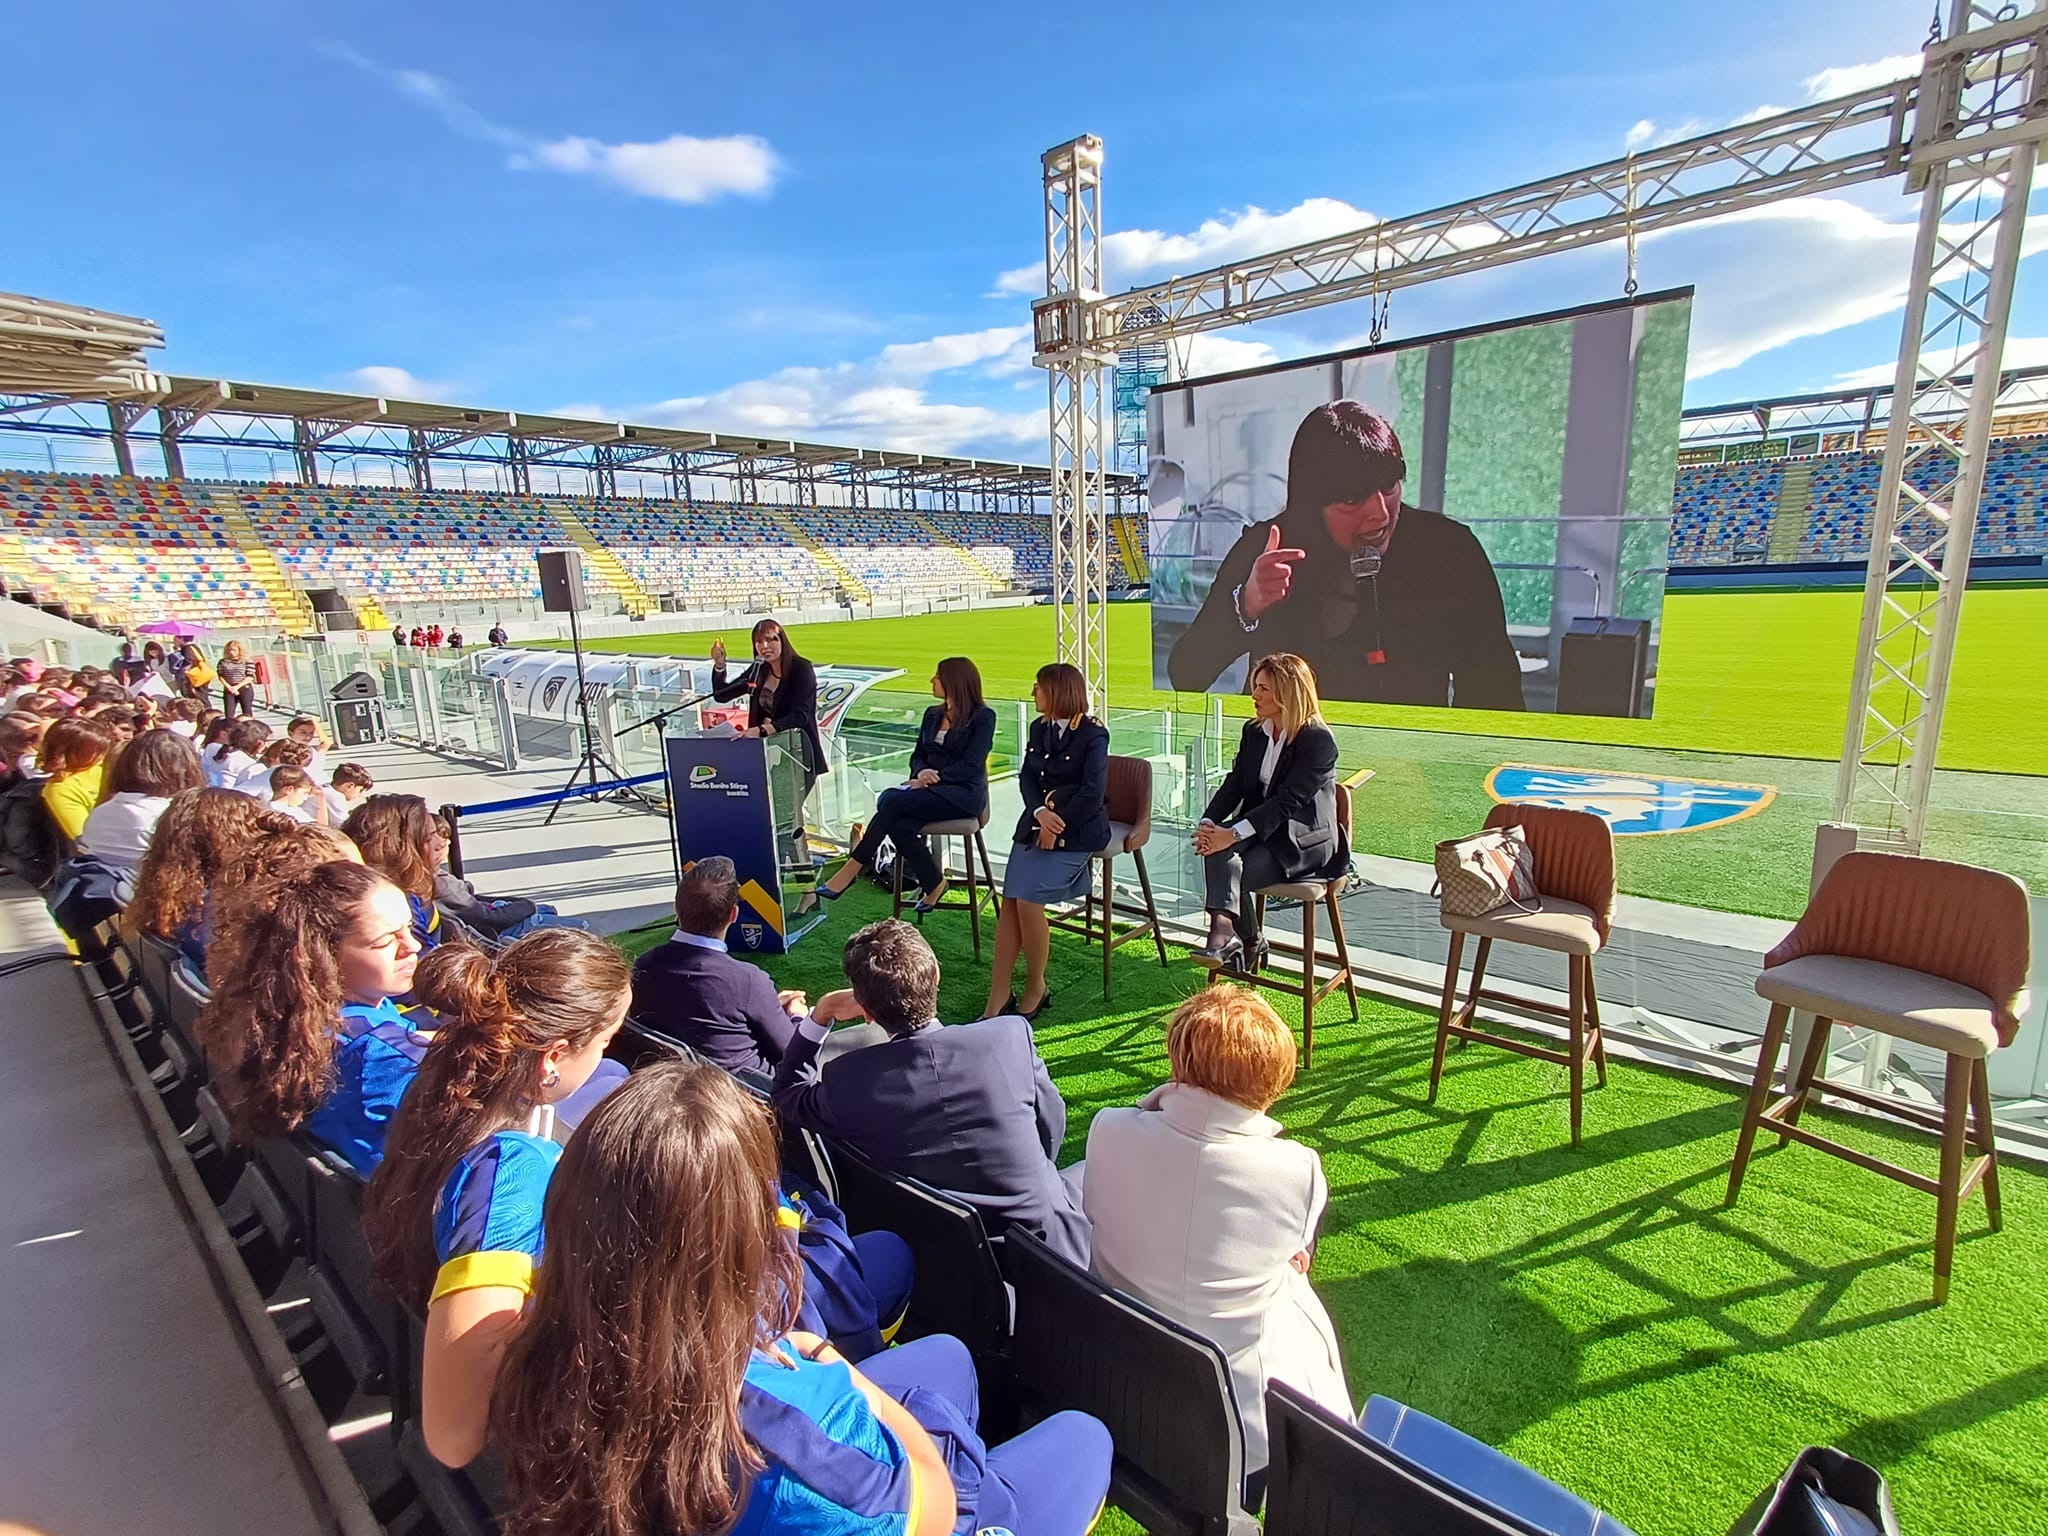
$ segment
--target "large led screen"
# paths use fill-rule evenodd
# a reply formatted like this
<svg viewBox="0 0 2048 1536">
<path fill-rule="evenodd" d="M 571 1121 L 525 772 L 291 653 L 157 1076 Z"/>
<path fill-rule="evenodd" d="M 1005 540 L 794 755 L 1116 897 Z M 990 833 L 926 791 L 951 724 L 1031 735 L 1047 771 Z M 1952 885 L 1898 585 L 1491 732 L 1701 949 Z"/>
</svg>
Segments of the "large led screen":
<svg viewBox="0 0 2048 1536">
<path fill-rule="evenodd" d="M 1296 652 L 1313 664 L 1326 700 L 1647 717 L 1652 711 L 1692 292 L 1681 290 L 1250 372 L 1155 387 L 1147 401 L 1154 686 L 1179 691 L 1242 691 L 1249 662 L 1267 653 Z"/>
</svg>

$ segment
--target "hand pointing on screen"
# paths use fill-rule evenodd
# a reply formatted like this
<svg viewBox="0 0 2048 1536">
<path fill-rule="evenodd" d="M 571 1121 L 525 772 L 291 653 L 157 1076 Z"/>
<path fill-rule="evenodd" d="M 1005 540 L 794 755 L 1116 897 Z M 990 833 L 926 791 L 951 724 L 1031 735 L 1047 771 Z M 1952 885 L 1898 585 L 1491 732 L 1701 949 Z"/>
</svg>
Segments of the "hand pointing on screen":
<svg viewBox="0 0 2048 1536">
<path fill-rule="evenodd" d="M 1307 552 L 1300 548 L 1282 546 L 1280 528 L 1276 523 L 1269 531 L 1266 547 L 1256 558 L 1251 571 L 1242 588 L 1241 602 L 1243 617 L 1250 622 L 1256 622 L 1270 609 L 1287 599 L 1290 593 L 1294 563 L 1304 558 Z"/>
</svg>

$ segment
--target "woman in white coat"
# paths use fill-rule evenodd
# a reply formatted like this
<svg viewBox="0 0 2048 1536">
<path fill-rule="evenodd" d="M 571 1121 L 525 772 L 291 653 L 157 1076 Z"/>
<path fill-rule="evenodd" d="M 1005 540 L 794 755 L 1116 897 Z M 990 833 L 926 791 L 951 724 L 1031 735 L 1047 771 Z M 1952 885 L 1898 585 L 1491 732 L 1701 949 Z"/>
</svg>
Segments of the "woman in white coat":
<svg viewBox="0 0 2048 1536">
<path fill-rule="evenodd" d="M 1292 1032 L 1257 993 L 1222 982 L 1192 997 L 1172 1017 L 1167 1038 L 1171 1080 L 1132 1108 L 1104 1109 L 1091 1124 L 1083 1185 L 1084 1208 L 1094 1228 L 1092 1266 L 1098 1277 L 1217 1343 L 1227 1356 L 1244 1431 L 1247 1471 L 1267 1462 L 1263 1391 L 1268 1380 L 1281 1379 L 1347 1419 L 1354 1416 L 1334 1328 L 1308 1277 L 1310 1253 L 1328 1193 L 1319 1157 L 1310 1147 L 1281 1138 L 1282 1126 L 1265 1112 L 1293 1080 L 1297 1053 Z"/>
</svg>

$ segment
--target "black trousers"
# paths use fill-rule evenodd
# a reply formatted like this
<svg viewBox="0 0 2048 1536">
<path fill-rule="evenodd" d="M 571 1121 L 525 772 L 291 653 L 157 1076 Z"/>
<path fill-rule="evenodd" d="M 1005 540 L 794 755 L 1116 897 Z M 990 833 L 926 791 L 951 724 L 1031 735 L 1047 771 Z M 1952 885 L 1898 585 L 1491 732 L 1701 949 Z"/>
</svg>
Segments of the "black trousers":
<svg viewBox="0 0 2048 1536">
<path fill-rule="evenodd" d="M 1286 877 L 1276 857 L 1263 843 L 1253 839 L 1204 857 L 1207 911 L 1229 915 L 1248 951 L 1259 942 L 1259 932 L 1254 910 L 1254 893 L 1259 889 L 1284 882 Z"/>
<path fill-rule="evenodd" d="M 875 813 L 851 853 L 865 868 L 872 868 L 884 838 L 892 842 L 905 862 L 906 872 L 919 890 L 929 893 L 942 878 L 928 839 L 917 832 L 926 823 L 961 819 L 963 812 L 938 790 L 894 787 L 879 795 Z"/>
<path fill-rule="evenodd" d="M 252 681 L 230 689 L 223 683 L 223 711 L 227 719 L 235 720 L 238 711 L 243 718 L 253 718 L 253 701 L 256 687 Z"/>
</svg>

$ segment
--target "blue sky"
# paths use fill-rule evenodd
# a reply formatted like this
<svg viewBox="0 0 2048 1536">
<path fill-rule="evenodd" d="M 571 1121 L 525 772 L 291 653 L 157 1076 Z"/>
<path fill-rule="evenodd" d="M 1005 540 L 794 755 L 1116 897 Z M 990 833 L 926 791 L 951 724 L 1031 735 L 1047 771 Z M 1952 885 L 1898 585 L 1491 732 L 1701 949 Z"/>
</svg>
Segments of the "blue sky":
<svg viewBox="0 0 2048 1536">
<path fill-rule="evenodd" d="M 0 14 L 0 52 L 13 57 L 0 287 L 152 317 L 168 332 L 167 371 L 1043 461 L 1044 381 L 1027 361 L 1028 279 L 1002 277 L 1040 259 L 1038 154 L 1081 131 L 1102 136 L 1114 280 L 1154 278 L 1386 215 L 1405 214 L 1612 157 L 1624 146 L 1795 104 L 1924 40 L 1927 0 L 1728 0 L 1715 4 L 1216 5 L 1200 0 L 1105 7 L 1092 40 L 1065 39 L 1041 9 L 950 4 L 880 6 L 466 3 L 73 0 Z M 1894 356 L 1915 202 L 1886 184 L 1643 243 L 1643 286 L 1697 285 L 1692 404 L 1832 387 Z M 1396 296 L 1393 333 L 1413 334 L 1617 295 L 1624 259 L 1617 245 Z M 1350 305 L 1202 341 L 1194 373 L 1329 349 L 1363 335 L 1367 317 Z M 2048 361 L 2048 304 L 2025 267 L 2009 362 Z"/>
</svg>

